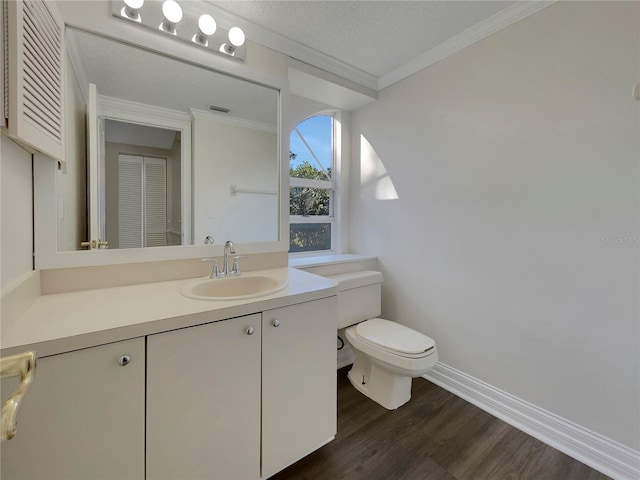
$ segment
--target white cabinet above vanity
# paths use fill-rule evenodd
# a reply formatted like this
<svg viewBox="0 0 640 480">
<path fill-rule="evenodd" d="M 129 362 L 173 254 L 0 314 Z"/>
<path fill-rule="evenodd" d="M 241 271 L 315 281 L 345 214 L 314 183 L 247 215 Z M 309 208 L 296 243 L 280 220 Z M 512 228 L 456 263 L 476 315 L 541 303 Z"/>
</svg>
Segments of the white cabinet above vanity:
<svg viewBox="0 0 640 480">
<path fill-rule="evenodd" d="M 2 444 L 2 479 L 61 479 L 257 479 L 269 477 L 331 440 L 336 432 L 336 284 L 330 280 L 293 269 L 283 268 L 263 272 L 288 279 L 286 288 L 272 295 L 240 301 L 210 301 L 185 298 L 178 290 L 195 279 L 42 296 L 2 337 L 3 355 L 29 349 L 41 352 L 36 378 L 18 414 L 18 433 L 14 439 Z M 36 341 L 17 344 L 12 338 L 26 340 L 29 330 Z"/>
</svg>

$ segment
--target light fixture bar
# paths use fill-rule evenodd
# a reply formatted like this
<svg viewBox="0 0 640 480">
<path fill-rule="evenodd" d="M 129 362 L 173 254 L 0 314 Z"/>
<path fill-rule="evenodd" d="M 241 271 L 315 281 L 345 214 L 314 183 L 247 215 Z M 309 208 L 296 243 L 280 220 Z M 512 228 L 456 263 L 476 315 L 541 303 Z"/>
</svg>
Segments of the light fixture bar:
<svg viewBox="0 0 640 480">
<path fill-rule="evenodd" d="M 155 32 L 190 44 L 196 48 L 201 48 L 218 55 L 238 61 L 244 61 L 246 57 L 245 33 L 237 27 L 227 29 L 220 26 L 211 15 L 195 12 L 187 0 L 146 1 L 136 0 L 112 0 L 112 13 L 114 17 L 146 28 Z"/>
</svg>

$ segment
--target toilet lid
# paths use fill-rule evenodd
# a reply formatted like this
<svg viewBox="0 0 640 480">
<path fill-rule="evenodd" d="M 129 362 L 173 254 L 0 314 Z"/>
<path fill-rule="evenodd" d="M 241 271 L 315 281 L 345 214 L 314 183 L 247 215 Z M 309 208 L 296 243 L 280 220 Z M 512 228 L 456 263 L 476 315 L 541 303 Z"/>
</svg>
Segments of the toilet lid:
<svg viewBox="0 0 640 480">
<path fill-rule="evenodd" d="M 374 318 L 358 324 L 356 327 L 356 331 L 359 337 L 366 341 L 384 348 L 391 351 L 407 354 L 421 354 L 435 347 L 435 341 L 429 337 L 421 333 L 400 324 L 383 319 L 378 318 Z"/>
</svg>

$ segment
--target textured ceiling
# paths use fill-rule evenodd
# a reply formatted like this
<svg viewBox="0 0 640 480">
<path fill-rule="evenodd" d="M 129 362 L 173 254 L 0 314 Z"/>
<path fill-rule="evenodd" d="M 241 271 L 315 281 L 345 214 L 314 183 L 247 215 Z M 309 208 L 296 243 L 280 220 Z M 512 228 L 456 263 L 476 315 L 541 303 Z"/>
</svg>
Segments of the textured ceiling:
<svg viewBox="0 0 640 480">
<path fill-rule="evenodd" d="M 510 1 L 405 1 L 399 0 L 387 1 L 349 0 L 317 1 L 245 0 L 227 1 L 209 0 L 209 3 L 276 33 L 376 77 L 380 77 L 391 72 L 417 56 L 433 48 L 514 3 Z"/>
<path fill-rule="evenodd" d="M 231 109 L 230 116 L 276 126 L 278 94 L 276 90 L 202 68 L 96 35 L 67 28 L 66 39 L 74 69 L 81 84 L 96 83 L 98 94 L 184 112 L 188 112 L 191 108 L 206 111 L 209 104 L 225 107 Z"/>
</svg>

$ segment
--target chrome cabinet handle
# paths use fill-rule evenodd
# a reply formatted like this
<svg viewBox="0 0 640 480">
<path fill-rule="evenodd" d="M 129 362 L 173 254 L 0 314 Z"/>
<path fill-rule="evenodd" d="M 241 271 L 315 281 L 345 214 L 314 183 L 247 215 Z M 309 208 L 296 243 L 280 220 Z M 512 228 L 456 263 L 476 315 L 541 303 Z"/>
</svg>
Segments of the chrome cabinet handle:
<svg viewBox="0 0 640 480">
<path fill-rule="evenodd" d="M 255 331 L 253 327 L 248 327 L 246 331 L 247 335 L 252 335 Z"/>
<path fill-rule="evenodd" d="M 118 364 L 121 366 L 127 366 L 131 361 L 131 357 L 127 355 L 122 355 L 118 360 Z"/>
<path fill-rule="evenodd" d="M 280 321 L 277 319 L 273 320 L 272 323 L 273 327 L 278 327 L 280 325 Z"/>
</svg>

